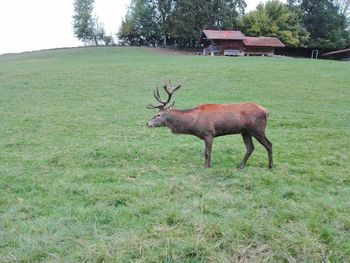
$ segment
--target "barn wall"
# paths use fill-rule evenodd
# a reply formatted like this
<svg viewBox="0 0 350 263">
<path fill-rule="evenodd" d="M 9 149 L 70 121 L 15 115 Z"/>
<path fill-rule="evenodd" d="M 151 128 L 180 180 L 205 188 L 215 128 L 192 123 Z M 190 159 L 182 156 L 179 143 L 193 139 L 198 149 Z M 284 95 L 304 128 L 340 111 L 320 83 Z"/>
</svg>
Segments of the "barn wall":
<svg viewBox="0 0 350 263">
<path fill-rule="evenodd" d="M 273 47 L 257 47 L 259 46 L 251 47 L 250 46 L 245 48 L 245 54 L 254 55 L 274 55 L 274 52 L 275 48 Z"/>
<path fill-rule="evenodd" d="M 222 48 L 222 52 L 226 49 L 236 49 L 242 52 L 244 48 L 243 41 L 241 40 L 213 40 L 213 43 L 217 46 L 221 46 Z M 208 41 L 204 43 L 204 48 L 208 48 L 210 46 L 210 42 Z"/>
<path fill-rule="evenodd" d="M 241 40 L 217 40 L 218 45 L 221 46 L 222 46 L 222 51 L 226 50 L 227 49 L 234 49 L 238 50 L 242 52 L 244 48 L 243 41 Z"/>
</svg>

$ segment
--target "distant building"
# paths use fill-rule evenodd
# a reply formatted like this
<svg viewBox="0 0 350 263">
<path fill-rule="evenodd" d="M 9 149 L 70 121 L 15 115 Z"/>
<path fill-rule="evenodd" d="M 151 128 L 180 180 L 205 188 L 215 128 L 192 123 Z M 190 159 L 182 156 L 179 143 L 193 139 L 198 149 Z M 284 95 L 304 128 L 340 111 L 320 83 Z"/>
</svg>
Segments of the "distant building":
<svg viewBox="0 0 350 263">
<path fill-rule="evenodd" d="M 350 61 L 350 48 L 346 48 L 348 49 L 344 49 L 330 52 L 322 54 L 321 56 L 325 58 L 333 59 L 338 60 L 345 60 Z"/>
<path fill-rule="evenodd" d="M 270 56 L 274 55 L 275 48 L 286 47 L 278 38 L 272 37 L 249 37 L 245 36 L 242 32 L 238 31 L 205 30 L 203 30 L 201 37 L 201 42 L 203 45 L 203 55 L 208 55 L 213 54 L 235 56 L 242 55 L 265 55 Z"/>
</svg>

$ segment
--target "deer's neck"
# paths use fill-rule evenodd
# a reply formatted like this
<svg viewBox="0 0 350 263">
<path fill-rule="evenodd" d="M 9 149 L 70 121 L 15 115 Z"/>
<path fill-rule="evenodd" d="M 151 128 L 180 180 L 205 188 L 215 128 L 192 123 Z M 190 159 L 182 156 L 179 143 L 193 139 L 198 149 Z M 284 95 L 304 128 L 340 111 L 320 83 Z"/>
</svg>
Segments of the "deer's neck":
<svg viewBox="0 0 350 263">
<path fill-rule="evenodd" d="M 191 110 L 188 111 L 172 110 L 169 113 L 168 118 L 167 116 L 166 126 L 170 128 L 173 133 L 178 134 L 192 134 L 192 129 L 194 121 L 194 116 L 195 115 L 191 114 Z"/>
</svg>

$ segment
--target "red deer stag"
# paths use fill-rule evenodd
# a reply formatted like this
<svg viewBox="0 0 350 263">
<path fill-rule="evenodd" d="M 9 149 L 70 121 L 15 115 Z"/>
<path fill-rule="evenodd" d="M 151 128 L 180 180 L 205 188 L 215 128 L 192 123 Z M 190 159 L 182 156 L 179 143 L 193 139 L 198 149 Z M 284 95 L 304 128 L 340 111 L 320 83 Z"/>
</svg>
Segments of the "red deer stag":
<svg viewBox="0 0 350 263">
<path fill-rule="evenodd" d="M 177 110 L 173 108 L 174 102 L 170 103 L 172 96 L 181 86 L 173 87 L 170 81 L 162 86 L 168 95 L 167 101 L 161 99 L 158 87 L 154 90 L 154 97 L 160 104 L 155 106 L 151 104 L 147 105 L 147 109 L 159 109 L 159 113 L 152 118 L 147 124 L 148 128 L 161 127 L 169 127 L 174 134 L 190 134 L 196 136 L 205 141 L 205 168 L 211 168 L 211 155 L 212 145 L 214 137 L 232 134 L 241 134 L 247 150 L 245 155 L 240 165 L 240 169 L 243 169 L 246 163 L 254 149 L 252 137 L 256 138 L 267 150 L 270 170 L 273 166 L 272 151 L 272 145 L 265 135 L 265 129 L 268 115 L 268 111 L 262 106 L 252 103 L 226 104 L 205 104 L 189 110 Z"/>
</svg>

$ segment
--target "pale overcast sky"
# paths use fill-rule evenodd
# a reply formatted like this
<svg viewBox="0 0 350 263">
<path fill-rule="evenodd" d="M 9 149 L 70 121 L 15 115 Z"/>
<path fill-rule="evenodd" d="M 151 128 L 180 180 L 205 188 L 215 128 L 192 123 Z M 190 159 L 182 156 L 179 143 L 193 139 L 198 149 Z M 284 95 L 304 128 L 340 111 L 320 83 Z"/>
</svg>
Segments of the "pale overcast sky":
<svg viewBox="0 0 350 263">
<path fill-rule="evenodd" d="M 73 0 L 0 0 L 0 54 L 53 48 L 79 46 L 84 45 L 75 38 L 72 30 Z M 95 12 L 99 18 L 100 22 L 104 23 L 106 33 L 111 34 L 115 37 L 115 35 L 119 28 L 121 22 L 121 18 L 125 15 L 130 0 L 95 0 Z M 261 0 L 245 0 L 248 6 L 247 11 L 254 9 Z"/>
</svg>

